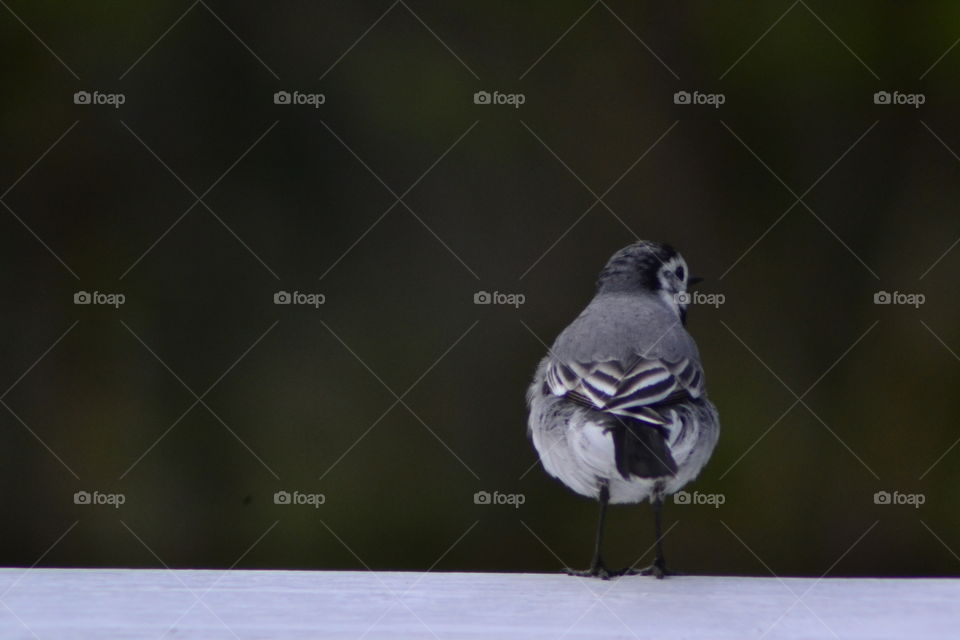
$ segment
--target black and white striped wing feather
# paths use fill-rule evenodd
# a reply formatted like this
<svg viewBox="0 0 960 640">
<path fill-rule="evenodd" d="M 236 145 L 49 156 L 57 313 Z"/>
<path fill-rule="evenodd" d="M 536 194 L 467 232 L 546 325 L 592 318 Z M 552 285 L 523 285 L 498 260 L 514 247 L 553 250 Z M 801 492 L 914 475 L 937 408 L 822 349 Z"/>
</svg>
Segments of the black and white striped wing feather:
<svg viewBox="0 0 960 640">
<path fill-rule="evenodd" d="M 550 392 L 557 396 L 565 396 L 578 403 L 600 411 L 636 419 L 655 425 L 664 425 L 669 422 L 657 409 L 674 402 L 699 397 L 704 394 L 703 375 L 700 366 L 686 358 L 675 362 L 659 359 L 648 359 L 639 357 L 628 365 L 615 360 L 585 363 L 552 361 L 546 370 L 546 379 Z"/>
</svg>

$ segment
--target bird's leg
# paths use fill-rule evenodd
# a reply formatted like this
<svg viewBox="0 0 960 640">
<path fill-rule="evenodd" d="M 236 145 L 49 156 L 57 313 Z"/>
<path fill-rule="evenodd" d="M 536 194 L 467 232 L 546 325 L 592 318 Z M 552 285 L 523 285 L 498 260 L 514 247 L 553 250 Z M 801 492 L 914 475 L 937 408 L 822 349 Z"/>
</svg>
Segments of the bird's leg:
<svg viewBox="0 0 960 640">
<path fill-rule="evenodd" d="M 677 575 L 676 573 L 667 569 L 664 557 L 662 545 L 662 526 L 661 515 L 663 503 L 663 494 L 662 487 L 658 487 L 655 491 L 654 495 L 651 501 L 654 513 L 655 545 L 655 558 L 653 564 L 639 572 L 643 575 L 652 575 L 661 580 L 665 575 Z"/>
<path fill-rule="evenodd" d="M 565 567 L 564 572 L 570 575 L 585 577 L 598 577 L 605 580 L 620 574 L 617 572 L 610 572 L 604 564 L 601 554 L 602 541 L 607 507 L 609 500 L 609 491 L 608 486 L 605 481 L 601 486 L 599 496 L 600 507 L 599 518 L 594 553 L 590 567 L 585 570 L 576 570 Z"/>
</svg>

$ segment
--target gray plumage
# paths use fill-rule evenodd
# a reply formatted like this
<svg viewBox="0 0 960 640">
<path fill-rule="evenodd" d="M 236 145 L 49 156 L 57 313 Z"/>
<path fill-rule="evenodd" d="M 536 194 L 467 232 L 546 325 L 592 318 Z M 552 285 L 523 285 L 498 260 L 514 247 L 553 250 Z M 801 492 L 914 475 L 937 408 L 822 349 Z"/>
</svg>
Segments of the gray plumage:
<svg viewBox="0 0 960 640">
<path fill-rule="evenodd" d="M 579 316 L 563 330 L 538 366 L 526 397 L 530 408 L 528 430 L 546 471 L 578 493 L 607 503 L 635 503 L 650 499 L 658 507 L 664 496 L 675 492 L 697 476 L 710 457 L 719 435 L 718 413 L 706 397 L 705 381 L 696 344 L 685 328 L 688 275 L 684 259 L 668 245 L 640 241 L 615 253 L 599 276 L 596 295 Z"/>
</svg>

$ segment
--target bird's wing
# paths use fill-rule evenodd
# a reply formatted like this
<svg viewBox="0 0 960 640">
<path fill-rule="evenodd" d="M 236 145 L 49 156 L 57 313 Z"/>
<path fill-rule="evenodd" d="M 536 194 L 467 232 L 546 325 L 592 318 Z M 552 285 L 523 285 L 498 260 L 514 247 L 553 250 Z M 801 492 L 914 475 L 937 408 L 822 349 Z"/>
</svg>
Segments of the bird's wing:
<svg viewBox="0 0 960 640">
<path fill-rule="evenodd" d="M 595 362 L 559 361 L 552 358 L 547 367 L 546 380 L 550 392 L 557 396 L 565 396 L 582 405 L 615 415 L 632 418 L 657 426 L 667 425 L 669 420 L 658 411 L 675 402 L 700 397 L 704 394 L 704 377 L 698 362 L 685 358 L 675 361 L 637 356 L 628 364 L 617 360 Z"/>
</svg>

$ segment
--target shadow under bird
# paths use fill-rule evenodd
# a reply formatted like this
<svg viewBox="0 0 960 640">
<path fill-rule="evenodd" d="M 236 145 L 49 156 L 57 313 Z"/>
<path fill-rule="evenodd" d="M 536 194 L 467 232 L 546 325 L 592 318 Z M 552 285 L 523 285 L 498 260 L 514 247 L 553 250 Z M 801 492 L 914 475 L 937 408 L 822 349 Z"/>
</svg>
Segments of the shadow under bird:
<svg viewBox="0 0 960 640">
<path fill-rule="evenodd" d="M 580 315 L 563 330 L 538 366 L 527 394 L 529 409 L 528 431 L 545 470 L 577 493 L 600 501 L 600 514 L 593 559 L 587 571 L 565 570 L 569 574 L 604 578 L 635 573 L 662 577 L 668 573 L 662 550 L 661 510 L 664 499 L 694 479 L 709 459 L 719 436 L 718 412 L 706 397 L 705 379 L 696 345 L 685 327 L 689 295 L 686 288 L 700 279 L 690 277 L 684 258 L 669 245 L 641 240 L 614 253 L 600 273 L 595 296 Z M 638 503 L 650 499 L 655 517 L 655 560 L 649 568 L 609 570 L 600 555 L 607 504 Z"/>
</svg>

